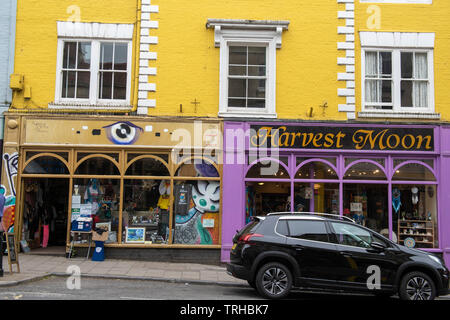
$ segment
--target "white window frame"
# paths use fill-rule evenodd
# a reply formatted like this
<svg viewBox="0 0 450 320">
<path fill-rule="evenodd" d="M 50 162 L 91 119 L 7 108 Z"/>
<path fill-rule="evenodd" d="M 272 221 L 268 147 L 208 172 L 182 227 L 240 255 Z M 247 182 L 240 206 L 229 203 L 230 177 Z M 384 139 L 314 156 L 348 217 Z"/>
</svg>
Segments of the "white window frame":
<svg viewBox="0 0 450 320">
<path fill-rule="evenodd" d="M 58 22 L 58 36 L 55 89 L 55 102 L 48 106 L 52 109 L 100 109 L 131 109 L 131 104 L 130 100 L 131 94 L 132 64 L 132 45 L 133 25 L 86 23 Z M 62 66 L 65 42 L 91 42 L 90 82 L 89 99 L 69 98 L 62 98 Z M 100 64 L 101 42 L 127 43 L 127 82 L 126 99 L 99 99 L 100 72 L 99 70 Z"/>
<path fill-rule="evenodd" d="M 386 32 L 360 32 L 361 48 L 361 110 L 360 117 L 410 117 L 413 115 L 418 118 L 438 118 L 441 116 L 435 113 L 434 67 L 434 34 L 428 33 L 404 33 L 398 32 L 394 33 Z M 365 59 L 367 51 L 372 52 L 392 52 L 392 97 L 393 109 L 367 109 L 365 98 L 365 81 L 366 83 Z M 428 108 L 406 107 L 401 106 L 401 52 L 427 53 L 428 73 Z"/>
<path fill-rule="evenodd" d="M 281 48 L 281 37 L 282 31 L 287 29 L 289 22 L 285 21 L 261 21 L 239 20 L 224 20 L 208 19 L 207 27 L 213 27 L 215 30 L 215 43 L 216 47 L 220 47 L 220 69 L 219 92 L 219 111 L 218 115 L 221 117 L 244 117 L 267 118 L 276 118 L 276 50 Z M 265 108 L 244 108 L 228 107 L 228 101 L 229 57 L 229 46 L 255 46 L 266 47 L 266 75 Z"/>
</svg>

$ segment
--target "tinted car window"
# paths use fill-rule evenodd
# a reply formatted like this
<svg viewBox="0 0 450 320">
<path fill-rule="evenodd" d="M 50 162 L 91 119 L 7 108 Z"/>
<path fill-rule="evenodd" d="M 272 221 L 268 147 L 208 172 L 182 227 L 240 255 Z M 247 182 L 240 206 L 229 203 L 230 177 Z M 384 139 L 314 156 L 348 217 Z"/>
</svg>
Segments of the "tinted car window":
<svg viewBox="0 0 450 320">
<path fill-rule="evenodd" d="M 251 230 L 255 230 L 255 228 L 259 225 L 261 221 L 259 219 L 255 219 L 250 222 L 234 236 L 233 241 L 235 241 L 242 235 L 251 232 Z"/>
<path fill-rule="evenodd" d="M 282 235 L 287 236 L 288 234 L 288 229 L 287 222 L 286 220 L 282 220 L 280 219 L 277 224 L 276 231 L 278 233 Z"/>
<path fill-rule="evenodd" d="M 311 240 L 325 242 L 329 242 L 328 234 L 326 230 L 325 223 L 322 221 L 297 220 L 288 220 L 289 232 L 289 236 L 300 239 Z"/>
<path fill-rule="evenodd" d="M 366 248 L 370 247 L 370 245 L 374 240 L 372 234 L 366 230 L 356 226 L 348 224 L 335 222 L 330 222 L 333 228 L 337 237 L 338 243 L 345 245 L 360 247 Z"/>
</svg>

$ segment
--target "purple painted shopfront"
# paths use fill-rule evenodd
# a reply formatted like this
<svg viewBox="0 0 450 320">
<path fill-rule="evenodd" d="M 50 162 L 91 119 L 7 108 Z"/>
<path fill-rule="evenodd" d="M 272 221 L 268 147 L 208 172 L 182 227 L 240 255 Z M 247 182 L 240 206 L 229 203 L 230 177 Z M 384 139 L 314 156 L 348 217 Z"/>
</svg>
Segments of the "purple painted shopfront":
<svg viewBox="0 0 450 320">
<path fill-rule="evenodd" d="M 224 125 L 224 154 L 223 177 L 222 261 L 228 261 L 234 234 L 248 222 L 251 216 L 283 211 L 287 212 L 298 211 L 320 212 L 345 215 L 399 243 L 431 252 L 443 254 L 446 264 L 450 265 L 450 157 L 450 127 L 438 125 L 407 125 L 275 122 L 249 122 L 227 121 Z"/>
</svg>

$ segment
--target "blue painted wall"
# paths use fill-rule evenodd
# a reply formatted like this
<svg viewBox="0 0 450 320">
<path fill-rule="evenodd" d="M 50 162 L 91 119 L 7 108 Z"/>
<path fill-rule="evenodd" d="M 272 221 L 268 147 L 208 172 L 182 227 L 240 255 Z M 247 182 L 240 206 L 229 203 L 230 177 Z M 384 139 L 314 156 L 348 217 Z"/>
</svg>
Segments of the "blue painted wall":
<svg viewBox="0 0 450 320">
<path fill-rule="evenodd" d="M 15 41 L 16 19 L 17 0 L 1 0 L 0 11 L 0 35 L 0 116 L 0 140 L 3 140 L 3 112 L 7 110 L 11 102 L 12 96 L 12 92 L 9 87 L 9 80 L 10 74 L 14 72 L 14 47 Z"/>
</svg>

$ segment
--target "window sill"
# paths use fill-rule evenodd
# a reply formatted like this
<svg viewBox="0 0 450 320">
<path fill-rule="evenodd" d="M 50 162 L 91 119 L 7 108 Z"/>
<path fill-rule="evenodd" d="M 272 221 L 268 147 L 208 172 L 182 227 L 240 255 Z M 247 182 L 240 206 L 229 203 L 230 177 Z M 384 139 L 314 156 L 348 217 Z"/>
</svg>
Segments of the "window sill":
<svg viewBox="0 0 450 320">
<path fill-rule="evenodd" d="M 436 120 L 440 120 L 441 116 L 439 113 L 427 112 L 402 112 L 382 111 L 362 111 L 358 113 L 358 118 L 383 118 L 406 119 L 417 119 Z"/>
<path fill-rule="evenodd" d="M 92 104 L 85 102 L 79 102 L 73 101 L 75 102 L 65 102 L 49 103 L 48 106 L 49 109 L 58 110 L 125 110 L 130 111 L 132 108 L 132 106 L 125 102 L 113 102 Z"/>
<path fill-rule="evenodd" d="M 224 112 L 219 112 L 218 115 L 219 117 L 228 118 L 261 118 L 276 119 L 278 114 L 274 113 L 270 113 L 262 111 L 260 112 L 252 112 L 232 111 L 226 111 Z"/>
</svg>

